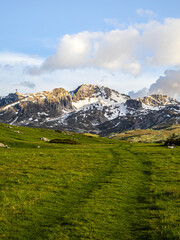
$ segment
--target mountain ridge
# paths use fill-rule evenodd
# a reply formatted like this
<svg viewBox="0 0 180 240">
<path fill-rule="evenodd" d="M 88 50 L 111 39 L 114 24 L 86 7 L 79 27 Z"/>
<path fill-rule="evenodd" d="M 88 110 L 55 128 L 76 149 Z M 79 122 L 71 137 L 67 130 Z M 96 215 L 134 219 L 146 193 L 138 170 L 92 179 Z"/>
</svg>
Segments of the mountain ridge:
<svg viewBox="0 0 180 240">
<path fill-rule="evenodd" d="M 133 99 L 128 95 L 119 93 L 118 91 L 103 86 L 90 84 L 83 84 L 73 91 L 67 91 L 63 88 L 56 88 L 51 91 L 46 91 L 29 94 L 11 93 L 7 96 L 3 98 L 0 98 L 0 122 L 15 125 L 48 128 L 81 132 L 90 132 L 106 136 L 114 132 L 121 132 L 125 130 L 130 130 L 139 128 L 142 129 L 151 128 L 159 124 L 166 123 L 180 123 L 180 104 L 177 100 L 161 94 L 154 94 L 143 98 Z"/>
</svg>

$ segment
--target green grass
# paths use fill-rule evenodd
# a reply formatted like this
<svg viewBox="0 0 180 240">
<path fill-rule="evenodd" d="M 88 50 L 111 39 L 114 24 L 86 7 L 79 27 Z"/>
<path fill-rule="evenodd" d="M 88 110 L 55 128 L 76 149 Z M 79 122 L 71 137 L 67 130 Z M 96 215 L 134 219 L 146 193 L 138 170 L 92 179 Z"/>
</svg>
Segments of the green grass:
<svg viewBox="0 0 180 240">
<path fill-rule="evenodd" d="M 60 133 L 50 130 L 15 127 L 10 128 L 0 123 L 0 142 L 7 144 L 10 148 L 0 148 L 0 239 L 25 240 L 58 239 L 67 240 L 96 239 L 149 240 L 176 240 L 180 239 L 179 225 L 180 221 L 179 207 L 180 199 L 179 177 L 180 147 L 169 149 L 159 144 L 133 143 L 97 137 L 91 137 L 81 134 L 64 132 Z M 78 145 L 66 144 L 56 144 L 40 141 L 41 136 L 51 139 L 70 139 L 78 142 Z M 16 133 L 12 131 L 18 131 L 23 133 Z"/>
</svg>

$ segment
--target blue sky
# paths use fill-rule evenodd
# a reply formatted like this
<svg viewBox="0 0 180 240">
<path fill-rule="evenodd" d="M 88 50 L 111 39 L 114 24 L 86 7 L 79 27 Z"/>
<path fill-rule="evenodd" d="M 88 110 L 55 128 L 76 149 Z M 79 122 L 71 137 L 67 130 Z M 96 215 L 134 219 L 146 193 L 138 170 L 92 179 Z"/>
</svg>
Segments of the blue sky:
<svg viewBox="0 0 180 240">
<path fill-rule="evenodd" d="M 152 89 L 175 96 L 179 96 L 180 84 L 177 80 L 179 75 L 180 58 L 176 55 L 180 47 L 178 43 L 180 39 L 179 29 L 180 25 L 180 1 L 176 0 L 151 0 L 147 1 L 135 0 L 93 0 L 89 1 L 77 0 L 33 0 L 29 1 L 19 0 L 0 0 L 0 28 L 1 32 L 0 37 L 0 95 L 6 95 L 9 91 L 13 92 L 17 87 L 20 92 L 32 92 L 46 90 L 50 90 L 56 87 L 64 87 L 70 90 L 83 83 L 89 83 L 105 85 L 126 93 L 141 90 L 141 94 L 147 93 L 151 93 Z M 172 76 L 176 76 L 171 80 L 175 87 L 169 92 L 167 87 Z M 170 38 L 165 42 L 166 36 Z M 157 82 L 156 86 L 150 87 Z"/>
<path fill-rule="evenodd" d="M 114 20 L 120 24 L 127 26 L 136 23 L 146 22 L 148 20 L 148 16 L 141 16 L 136 13 L 137 8 L 138 9 L 150 10 L 156 14 L 155 19 L 162 21 L 167 17 L 180 18 L 180 1 L 158 0 L 143 1 L 133 0 L 93 0 L 89 1 L 77 0 L 33 0 L 29 1 L 19 0 L 0 0 L 0 27 L 1 31 L 0 38 L 0 51 L 6 51 L 21 52 L 27 54 L 37 54 L 43 56 L 47 56 L 53 53 L 59 38 L 66 34 L 73 34 L 87 30 L 91 32 L 98 31 L 108 31 L 113 29 L 116 27 L 106 21 L 106 19 L 110 19 Z"/>
</svg>

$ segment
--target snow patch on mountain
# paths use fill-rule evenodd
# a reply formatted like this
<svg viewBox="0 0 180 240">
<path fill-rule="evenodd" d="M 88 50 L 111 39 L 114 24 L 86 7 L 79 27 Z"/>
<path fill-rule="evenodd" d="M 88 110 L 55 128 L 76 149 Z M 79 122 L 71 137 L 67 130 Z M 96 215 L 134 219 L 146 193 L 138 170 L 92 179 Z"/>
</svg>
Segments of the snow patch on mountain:
<svg viewBox="0 0 180 240">
<path fill-rule="evenodd" d="M 161 106 L 155 106 L 149 105 L 142 103 L 142 106 L 144 110 L 153 110 L 151 111 L 155 110 L 156 111 L 161 109 L 163 107 Z"/>
<path fill-rule="evenodd" d="M 104 115 L 108 120 L 112 120 L 120 116 L 126 116 L 127 112 L 127 107 L 122 103 L 118 104 L 115 105 L 111 106 L 110 106 Z"/>
<path fill-rule="evenodd" d="M 84 98 L 86 99 L 75 102 L 72 102 L 72 104 L 75 108 L 75 109 L 79 110 L 77 109 L 81 109 L 81 108 L 86 106 L 87 105 L 98 102 L 98 99 L 96 98 Z"/>
<path fill-rule="evenodd" d="M 101 91 L 101 92 L 93 94 L 92 97 L 87 97 L 83 100 L 75 101 L 77 102 L 72 102 L 72 105 L 78 110 L 82 108 L 85 108 L 92 104 L 97 103 L 98 105 L 105 106 L 117 105 L 117 103 L 125 103 L 127 99 L 127 97 L 123 97 L 121 94 L 117 95 L 113 92 L 112 92 L 110 97 L 108 98 L 107 99 L 106 95 L 104 91 Z"/>
<path fill-rule="evenodd" d="M 6 106 L 7 107 L 2 108 L 3 110 L 7 110 L 9 108 L 19 104 L 21 102 L 19 101 L 14 103 L 13 103 Z"/>
</svg>

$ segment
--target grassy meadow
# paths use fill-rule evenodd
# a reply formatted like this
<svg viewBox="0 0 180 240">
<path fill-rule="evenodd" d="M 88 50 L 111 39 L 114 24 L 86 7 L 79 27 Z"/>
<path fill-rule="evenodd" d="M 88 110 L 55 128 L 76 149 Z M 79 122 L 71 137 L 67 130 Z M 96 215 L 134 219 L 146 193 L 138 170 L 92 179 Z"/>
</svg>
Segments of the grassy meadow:
<svg viewBox="0 0 180 240">
<path fill-rule="evenodd" d="M 180 180 L 179 176 L 180 168 L 180 146 L 170 150 L 161 144 L 147 143 L 134 143 L 103 138 L 89 134 L 58 132 L 51 130 L 17 127 L 0 124 L 0 143 L 8 144 L 9 148 L 0 148 L 0 239 L 13 240 L 76 240 L 91 239 L 104 240 L 108 239 L 121 240 L 180 240 Z M 51 139 L 61 139 L 61 143 L 53 143 L 41 141 L 42 136 Z M 73 144 L 67 139 L 71 139 Z"/>
</svg>

